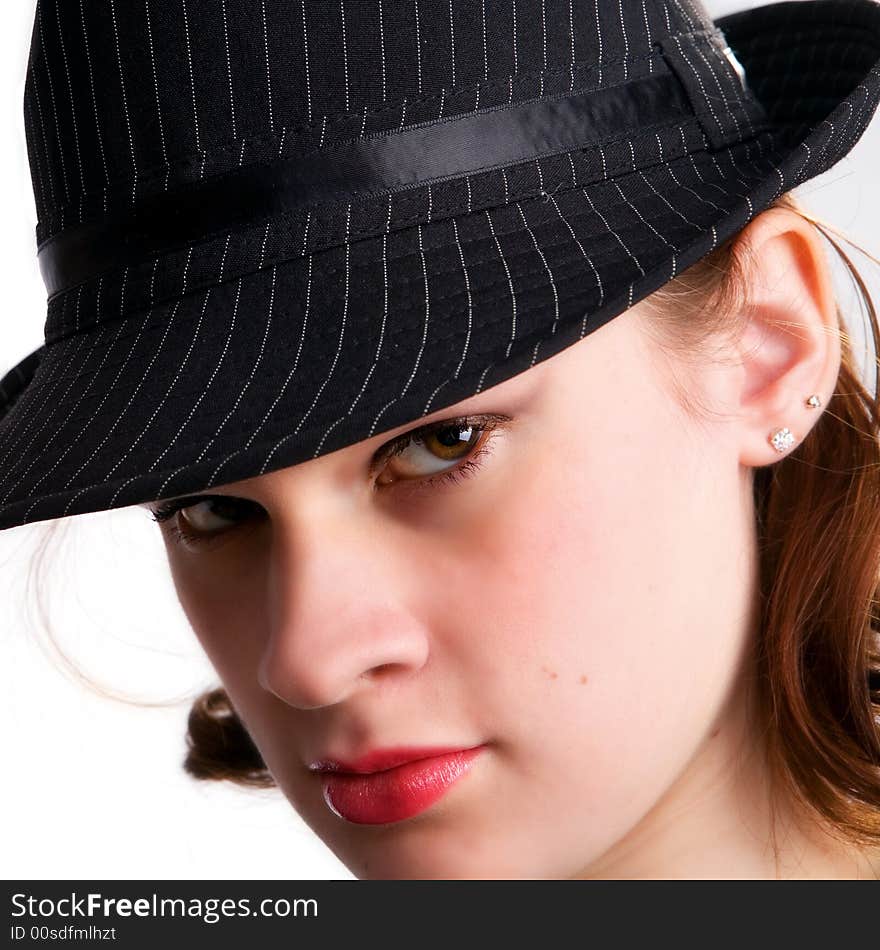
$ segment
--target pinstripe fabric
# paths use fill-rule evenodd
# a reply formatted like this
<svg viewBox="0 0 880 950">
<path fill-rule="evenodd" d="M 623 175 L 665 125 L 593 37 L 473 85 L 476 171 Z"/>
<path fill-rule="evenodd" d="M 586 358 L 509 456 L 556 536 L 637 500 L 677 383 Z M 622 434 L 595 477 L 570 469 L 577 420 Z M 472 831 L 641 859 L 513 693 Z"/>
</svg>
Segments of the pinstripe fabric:
<svg viewBox="0 0 880 950">
<path fill-rule="evenodd" d="M 689 115 L 612 135 L 575 150 L 348 200 L 313 204 L 202 238 L 102 274 L 48 298 L 43 345 L 0 380 L 0 528 L 193 492 L 304 461 L 419 418 L 492 386 L 579 341 L 708 253 L 782 193 L 831 167 L 856 144 L 880 99 L 880 5 L 873 0 L 816 0 L 774 4 L 712 21 L 697 0 L 332 0 L 38 0 L 26 77 L 23 115 L 41 245 L 70 228 L 138 205 L 159 194 L 228 172 L 486 109 L 674 76 L 690 105 Z"/>
</svg>

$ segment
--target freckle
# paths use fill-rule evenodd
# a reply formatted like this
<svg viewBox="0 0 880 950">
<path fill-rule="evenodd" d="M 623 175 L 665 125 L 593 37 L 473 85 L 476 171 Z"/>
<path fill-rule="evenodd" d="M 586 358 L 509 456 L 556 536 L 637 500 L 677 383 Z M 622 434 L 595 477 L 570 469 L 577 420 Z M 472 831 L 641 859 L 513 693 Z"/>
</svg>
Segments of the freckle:
<svg viewBox="0 0 880 950">
<path fill-rule="evenodd" d="M 556 677 L 557 679 L 558 675 L 556 672 L 551 672 L 550 674 L 551 678 L 555 679 Z"/>
<path fill-rule="evenodd" d="M 586 675 L 581 675 L 580 679 L 580 683 L 582 684 L 586 684 L 588 680 Z"/>
<path fill-rule="evenodd" d="M 718 735 L 720 731 L 720 728 L 721 727 L 717 728 L 712 732 L 710 738 L 714 738 Z"/>
</svg>

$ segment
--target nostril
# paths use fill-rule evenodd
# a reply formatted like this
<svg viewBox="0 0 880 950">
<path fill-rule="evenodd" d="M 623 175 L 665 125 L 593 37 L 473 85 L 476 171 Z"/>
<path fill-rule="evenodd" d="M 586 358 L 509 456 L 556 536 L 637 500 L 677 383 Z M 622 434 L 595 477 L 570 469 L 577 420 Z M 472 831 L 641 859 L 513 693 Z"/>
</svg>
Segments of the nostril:
<svg viewBox="0 0 880 950">
<path fill-rule="evenodd" d="M 378 679 L 399 668 L 401 664 L 393 663 L 385 663 L 373 667 L 365 672 L 364 676 L 373 679 Z"/>
</svg>

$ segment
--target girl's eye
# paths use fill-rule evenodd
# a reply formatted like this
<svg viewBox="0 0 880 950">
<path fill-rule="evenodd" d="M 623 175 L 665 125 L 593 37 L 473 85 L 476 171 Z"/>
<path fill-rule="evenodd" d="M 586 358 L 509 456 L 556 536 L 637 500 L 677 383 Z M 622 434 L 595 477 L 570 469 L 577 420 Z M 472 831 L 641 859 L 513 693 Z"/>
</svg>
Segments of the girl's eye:
<svg viewBox="0 0 880 950">
<path fill-rule="evenodd" d="M 472 473 L 482 462 L 492 435 L 500 423 L 501 417 L 482 417 L 478 419 L 459 419 L 447 420 L 403 435 L 380 450 L 380 459 L 388 462 L 375 481 L 378 486 L 404 481 L 418 481 L 418 487 L 432 486 L 443 480 L 456 481 Z"/>
<path fill-rule="evenodd" d="M 475 472 L 489 453 L 492 439 L 501 424 L 510 420 L 509 415 L 485 414 L 480 416 L 445 420 L 403 434 L 380 448 L 374 457 L 371 471 L 380 468 L 375 487 L 401 484 L 403 490 L 421 491 L 445 483 L 457 482 Z M 152 507 L 152 518 L 159 523 L 169 521 L 179 515 L 171 525 L 170 532 L 174 540 L 189 545 L 201 544 L 224 534 L 238 523 L 237 512 L 243 512 L 246 519 L 249 511 L 266 514 L 255 502 L 223 495 L 197 495 L 158 503 Z"/>
</svg>

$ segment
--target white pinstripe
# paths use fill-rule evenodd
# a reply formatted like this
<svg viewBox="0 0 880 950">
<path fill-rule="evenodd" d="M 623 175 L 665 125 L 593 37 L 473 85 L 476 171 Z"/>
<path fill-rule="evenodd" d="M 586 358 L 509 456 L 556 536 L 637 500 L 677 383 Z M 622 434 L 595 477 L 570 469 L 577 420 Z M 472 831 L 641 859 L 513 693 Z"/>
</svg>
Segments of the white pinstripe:
<svg viewBox="0 0 880 950">
<path fill-rule="evenodd" d="M 307 111 L 309 123 L 312 121 L 312 106 L 309 67 L 308 50 L 308 40 L 306 18 L 305 0 L 301 0 L 301 8 L 303 32 L 304 50 L 304 66 L 306 90 L 307 102 Z M 384 81 L 384 70 L 383 72 L 383 83 Z"/>
<path fill-rule="evenodd" d="M 602 163 L 603 173 L 603 179 L 608 180 L 608 174 L 605 153 L 603 148 L 601 144 L 597 145 L 599 151 Z"/>
<path fill-rule="evenodd" d="M 598 64 L 599 68 L 598 77 L 598 84 L 600 87 L 603 85 L 602 74 L 603 46 L 600 16 L 598 5 L 598 0 L 594 0 L 595 14 L 595 19 L 597 31 L 598 45 Z"/>
<path fill-rule="evenodd" d="M 61 140 L 58 112 L 49 62 L 49 58 L 45 56 L 45 70 L 49 85 L 51 101 L 55 123 L 56 138 L 60 160 L 65 196 L 65 202 L 70 202 L 70 192 L 67 179 L 66 166 Z M 41 45 L 45 51 L 45 42 L 43 32 L 42 8 L 40 4 L 37 8 L 37 14 Z"/>
<path fill-rule="evenodd" d="M 575 36 L 573 12 L 573 5 L 572 0 L 569 0 L 569 18 L 570 40 L 570 81 L 569 92 L 573 92 L 574 82 L 574 72 L 576 56 L 575 55 Z"/>
<path fill-rule="evenodd" d="M 405 123 L 406 111 L 406 107 L 407 101 L 404 95 L 401 106 L 401 120 L 398 129 L 398 131 L 403 129 Z"/>
<path fill-rule="evenodd" d="M 51 208 L 55 204 L 54 193 L 51 206 L 46 200 L 46 183 L 51 186 L 52 182 L 49 176 L 48 153 L 46 149 L 46 138 L 45 131 L 42 127 L 42 117 L 40 117 L 40 134 L 43 140 L 43 162 L 40 161 L 40 144 L 37 140 L 37 124 L 34 109 L 34 98 L 25 98 L 24 105 L 30 115 L 31 125 L 31 137 L 34 144 L 34 157 L 37 162 L 37 180 L 40 190 L 40 197 L 41 205 L 37 212 L 41 217 L 48 214 Z M 33 63 L 30 64 L 31 77 L 33 77 Z M 47 166 L 46 171 L 43 175 L 43 165 Z M 33 90 L 36 94 L 36 86 Z"/>
<path fill-rule="evenodd" d="M 182 5 L 189 72 L 191 88 L 196 150 L 201 151 L 198 122 L 198 116 L 196 104 L 194 79 L 192 59 L 186 7 L 186 0 L 181 0 Z"/>
<path fill-rule="evenodd" d="M 123 279 L 120 294 L 120 302 L 119 313 L 118 315 L 120 319 L 124 316 L 124 302 L 127 279 L 130 266 L 126 265 L 124 271 Z"/>
<path fill-rule="evenodd" d="M 319 456 L 324 443 L 329 434 L 341 421 L 350 416 L 356 405 L 363 395 L 378 364 L 384 338 L 388 315 L 389 299 L 388 265 L 387 250 L 388 227 L 390 227 L 391 205 L 391 193 L 389 193 L 388 213 L 385 232 L 382 237 L 383 242 L 382 259 L 384 296 L 383 301 L 383 314 L 379 340 L 372 365 L 365 378 L 357 395 L 352 402 L 345 414 L 333 422 L 324 433 L 313 455 L 313 459 Z"/>
<path fill-rule="evenodd" d="M 268 33 L 266 22 L 265 0 L 261 0 L 264 41 L 265 58 L 269 119 L 270 131 L 274 133 L 274 120 L 272 103 L 271 82 Z"/>
<path fill-rule="evenodd" d="M 591 210 L 598 214 L 606 228 L 607 231 L 613 235 L 626 252 L 629 257 L 633 260 L 643 277 L 645 276 L 645 272 L 637 258 L 627 246 L 618 233 L 611 228 L 603 214 L 595 207 L 585 187 L 581 190 L 590 205 Z M 630 284 L 629 307 L 632 307 L 632 286 Z"/>
<path fill-rule="evenodd" d="M 439 109 L 438 114 L 438 119 L 442 118 L 443 114 L 445 98 L 445 87 L 441 89 L 441 93 Z"/>
<path fill-rule="evenodd" d="M 422 224 L 417 224 L 417 230 L 425 293 L 425 318 L 421 345 L 409 377 L 398 396 L 386 403 L 375 417 L 368 433 L 368 437 L 372 437 L 380 418 L 389 407 L 403 397 L 416 375 L 424 349 L 427 336 L 430 318 L 430 295 L 425 257 L 422 236 Z"/>
<path fill-rule="evenodd" d="M 33 90 L 35 103 L 36 103 L 40 129 L 43 145 L 44 159 L 48 172 L 51 168 L 48 149 L 48 140 L 40 100 L 35 73 L 32 59 L 29 64 L 29 68 L 31 76 L 31 87 Z M 53 179 L 51 175 L 47 174 L 46 179 L 48 183 L 53 206 L 57 206 Z"/>
<path fill-rule="evenodd" d="M 311 209 L 309 209 L 307 213 L 306 225 L 304 229 L 303 236 L 301 251 L 301 256 L 305 256 L 306 252 L 307 240 L 308 233 L 311 220 Z"/>
<path fill-rule="evenodd" d="M 232 135 L 233 139 L 237 137 L 235 115 L 232 73 L 226 7 L 226 0 L 221 0 L 221 8 L 226 56 L 231 120 Z M 150 39 L 152 56 L 152 38 L 151 41 Z M 154 76 L 155 74 L 155 62 L 154 64 Z M 164 138 L 163 140 L 163 152 L 164 150 Z"/>
<path fill-rule="evenodd" d="M 518 73 L 517 25 L 516 0 L 511 0 L 512 4 L 513 38 L 514 73 Z"/>
<path fill-rule="evenodd" d="M 451 85 L 455 87 L 455 57 L 456 47 L 455 42 L 454 21 L 453 0 L 449 0 L 448 4 L 451 45 Z"/>
<path fill-rule="evenodd" d="M 345 105 L 345 111 L 349 113 L 350 107 L 350 100 L 349 77 L 346 32 L 344 4 L 344 0 L 339 0 L 341 20 L 341 33 L 343 57 L 344 73 Z"/>
<path fill-rule="evenodd" d="M 362 121 L 361 125 L 360 134 L 361 138 L 363 138 L 365 134 L 366 129 L 368 106 L 367 102 L 364 105 Z"/>
<path fill-rule="evenodd" d="M 137 191 L 137 177 L 138 173 L 129 111 L 128 107 L 120 49 L 119 36 L 115 13 L 114 0 L 110 0 L 110 4 L 114 33 L 122 96 L 132 162 L 132 186 L 131 203 L 135 204 Z"/>
<path fill-rule="evenodd" d="M 604 290 L 599 273 L 592 261 L 585 251 L 582 244 L 576 235 L 572 227 L 561 211 L 554 195 L 549 196 L 560 218 L 566 226 L 584 258 L 590 266 L 596 278 L 600 294 L 598 306 L 601 307 L 604 301 Z M 586 321 L 587 317 L 585 315 L 580 336 L 582 339 L 586 330 Z"/>
<path fill-rule="evenodd" d="M 487 45 L 486 18 L 486 13 L 485 0 L 481 0 L 482 14 L 482 30 L 483 52 L 484 75 L 484 79 L 488 79 L 488 68 Z"/>
<path fill-rule="evenodd" d="M 688 30 L 693 31 L 697 26 L 697 25 L 691 16 L 689 11 L 685 8 L 679 0 L 672 0 L 687 21 Z M 664 6 L 668 5 L 667 0 L 664 0 Z M 668 18 L 668 11 L 667 13 L 667 20 Z"/>
<path fill-rule="evenodd" d="M 491 363 L 485 367 L 481 374 L 475 393 L 478 394 L 481 392 L 484 380 L 486 375 L 491 368 L 496 364 Z"/>
<path fill-rule="evenodd" d="M 642 0 L 641 4 L 643 17 L 647 38 L 648 47 L 653 48 L 653 43 L 646 6 L 646 0 Z M 648 57 L 649 74 L 653 74 L 653 56 Z"/>
<path fill-rule="evenodd" d="M 489 209 L 484 210 L 491 232 L 506 274 L 511 295 L 512 305 L 512 314 L 511 337 L 506 351 L 505 358 L 509 357 L 511 348 L 515 339 L 516 331 L 517 301 L 510 271 L 505 257 L 496 233 L 494 228 Z"/>
<path fill-rule="evenodd" d="M 421 95 L 422 89 L 422 78 L 420 30 L 419 17 L 418 0 L 414 0 L 415 17 L 416 39 L 417 67 L 418 91 Z"/>
<path fill-rule="evenodd" d="M 67 166 L 64 160 L 64 150 L 61 146 L 61 131 L 58 122 L 58 108 L 55 101 L 55 85 L 52 81 L 52 72 L 49 68 L 49 58 L 45 57 L 46 77 L 49 81 L 49 98 L 52 104 L 52 113 L 55 118 L 55 135 L 58 146 L 58 154 L 61 161 L 61 180 L 64 187 L 64 202 L 70 202 L 70 189 L 67 182 Z M 41 4 L 37 9 L 37 14 L 40 31 L 40 43 L 45 51 L 46 44 L 43 38 L 43 9 Z M 64 228 L 64 208 L 61 207 L 61 227 Z"/>
<path fill-rule="evenodd" d="M 421 413 L 422 417 L 430 411 L 430 406 L 440 389 L 454 379 L 458 378 L 468 350 L 471 335 L 472 323 L 472 301 L 471 288 L 458 231 L 456 218 L 452 217 L 452 221 L 456 244 L 461 262 L 468 299 L 468 330 L 460 359 L 453 376 L 449 377 L 436 387 L 427 401 Z"/>
<path fill-rule="evenodd" d="M 552 271 L 548 264 L 545 256 L 539 245 L 534 233 L 528 223 L 525 216 L 520 203 L 516 201 L 516 206 L 524 225 L 531 236 L 534 246 L 540 257 L 550 280 L 554 298 L 554 309 L 555 313 L 553 325 L 551 331 L 551 335 L 555 334 L 559 318 L 559 301 L 557 289 Z M 533 353 L 531 365 L 533 366 L 537 355 L 538 344 L 537 343 Z"/>
<path fill-rule="evenodd" d="M 469 277 L 458 232 L 457 221 L 453 216 L 452 220 L 456 244 L 458 250 L 467 292 L 468 304 L 468 329 L 463 352 L 455 372 L 456 379 L 460 372 L 465 359 L 470 339 L 472 323 L 473 304 Z"/>
<path fill-rule="evenodd" d="M 721 85 L 717 70 L 713 69 L 699 45 L 694 44 L 694 48 L 697 54 L 711 73 L 714 82 L 719 92 L 720 97 L 734 122 L 739 139 L 743 137 L 742 129 L 736 115 L 736 109 L 731 107 L 731 103 L 735 106 L 739 104 L 741 99 L 738 93 L 738 85 L 734 97 L 731 98 L 726 96 Z M 746 112 L 746 115 L 750 134 L 754 135 L 755 130 L 751 120 Z M 725 75 L 729 79 L 733 79 L 725 70 Z"/>
<path fill-rule="evenodd" d="M 258 270 L 262 270 L 264 265 L 265 257 L 265 249 L 271 224 L 271 220 L 266 222 L 263 239 L 261 245 L 261 250 Z M 273 278 L 273 293 L 274 291 L 274 276 Z"/>
<path fill-rule="evenodd" d="M 168 166 L 168 158 L 164 133 L 157 75 L 156 63 L 150 19 L 149 0 L 145 0 L 145 7 L 148 42 L 151 60 L 153 81 L 156 101 L 160 139 L 162 149 L 163 161 Z M 94 84 L 92 83 L 93 102 L 95 102 L 95 113 L 97 125 L 97 106 L 95 99 Z M 109 174 L 107 170 L 105 160 L 105 176 L 109 185 Z M 166 175 L 165 190 L 167 190 L 168 179 Z M 224 1 L 224 29 L 225 27 L 225 0 Z M 230 99 L 231 97 L 231 73 L 230 75 Z M 234 133 L 234 112 L 233 114 L 233 135 Z M 227 58 L 228 56 L 228 40 L 227 42 Z M 90 67 L 90 79 L 91 77 L 91 65 Z"/>
<path fill-rule="evenodd" d="M 33 145 L 36 168 L 35 185 L 38 190 L 37 202 L 38 200 L 37 211 L 38 219 L 42 219 L 49 213 L 49 206 L 47 202 L 45 184 L 48 173 L 44 171 L 42 158 L 37 140 L 37 132 L 32 98 L 28 97 L 23 100 L 26 137 Z"/>
<path fill-rule="evenodd" d="M 682 57 L 695 76 L 715 122 L 718 127 L 720 133 L 724 135 L 724 129 L 718 116 L 711 98 L 707 93 L 702 78 L 683 50 L 680 37 L 676 35 L 673 38 L 677 46 Z"/>
<path fill-rule="evenodd" d="M 628 77 L 627 66 L 627 60 L 629 56 L 629 52 L 628 39 L 626 31 L 622 0 L 618 0 L 620 22 L 624 45 L 623 72 L 624 81 L 626 81 Z"/>
<path fill-rule="evenodd" d="M 325 113 L 322 120 L 322 129 L 319 144 L 319 148 L 323 147 L 326 130 L 327 120 L 327 115 Z"/>
<path fill-rule="evenodd" d="M 736 179 L 739 183 L 748 188 L 748 185 L 743 172 L 736 164 L 729 149 L 722 152 L 726 156 Z M 737 192 L 744 198 L 747 204 L 750 219 L 755 214 L 752 202 L 748 195 L 743 196 L 741 192 Z M 723 175 L 714 154 L 710 155 L 716 168 L 724 179 L 729 179 L 728 176 Z"/>
<path fill-rule="evenodd" d="M 546 11 L 546 4 L 545 0 L 541 0 L 542 39 L 543 68 L 546 72 L 547 66 L 547 34 Z M 543 73 L 541 79 L 543 84 Z"/>
<path fill-rule="evenodd" d="M 260 474 L 264 473 L 272 457 L 280 446 L 293 436 L 298 434 L 303 424 L 314 408 L 335 370 L 341 350 L 347 323 L 347 317 L 349 301 L 350 261 L 350 245 L 348 241 L 351 213 L 351 204 L 347 208 L 347 214 L 345 238 L 345 287 L 341 329 L 336 352 L 327 375 L 317 392 L 309 408 L 302 417 L 294 430 L 275 443 L 266 458 L 260 470 Z"/>
<path fill-rule="evenodd" d="M 382 81 L 382 98 L 383 102 L 387 100 L 386 83 L 386 60 L 385 47 L 384 30 L 382 6 L 382 0 L 378 0 L 378 11 L 379 19 L 380 41 L 381 71 Z"/>
<path fill-rule="evenodd" d="M 75 106 L 68 62 L 60 18 L 60 6 L 56 4 L 56 18 L 58 25 L 58 35 L 64 64 L 71 109 L 71 113 L 77 161 L 81 184 L 81 195 L 85 192 L 86 188 L 84 177 Z M 79 216 L 82 222 L 82 209 Z"/>
</svg>

